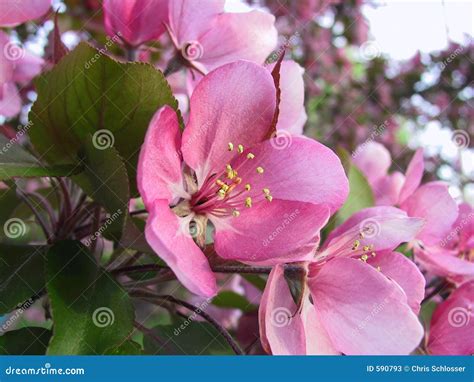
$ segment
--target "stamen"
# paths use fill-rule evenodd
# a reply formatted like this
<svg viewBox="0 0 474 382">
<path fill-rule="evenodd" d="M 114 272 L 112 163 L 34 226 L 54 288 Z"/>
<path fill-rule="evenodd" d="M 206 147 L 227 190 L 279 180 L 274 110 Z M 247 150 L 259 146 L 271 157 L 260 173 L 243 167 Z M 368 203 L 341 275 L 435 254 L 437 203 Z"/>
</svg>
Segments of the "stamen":
<svg viewBox="0 0 474 382">
<path fill-rule="evenodd" d="M 367 261 L 369 257 L 368 255 L 364 254 L 361 256 L 361 260 L 364 262 L 368 262 Z"/>
<path fill-rule="evenodd" d="M 355 240 L 352 247 L 352 251 L 353 249 L 354 251 L 358 249 L 360 245 L 360 241 L 359 240 Z"/>
<path fill-rule="evenodd" d="M 238 217 L 240 214 L 240 212 L 236 209 L 234 209 L 232 213 L 232 214 L 234 217 Z"/>
<path fill-rule="evenodd" d="M 229 142 L 228 145 L 228 151 L 233 151 L 234 147 L 233 143 Z"/>
<path fill-rule="evenodd" d="M 270 190 L 267 188 L 263 188 L 263 190 L 262 190 L 265 196 L 266 195 L 270 195 Z"/>
<path fill-rule="evenodd" d="M 252 207 L 252 201 L 251 197 L 246 197 L 245 202 L 245 206 L 248 208 Z"/>
<path fill-rule="evenodd" d="M 257 173 L 262 174 L 264 173 L 264 171 L 263 167 L 260 167 L 260 166 L 256 168 Z"/>
<path fill-rule="evenodd" d="M 265 197 L 270 203 L 273 199 L 274 198 L 270 195 L 266 195 Z"/>
<path fill-rule="evenodd" d="M 239 144 L 238 147 L 237 151 L 238 151 L 239 154 L 242 154 L 244 150 L 244 149 L 243 145 Z"/>
<path fill-rule="evenodd" d="M 250 184 L 246 184 L 245 187 L 246 191 L 250 191 L 251 189 L 251 185 Z"/>
<path fill-rule="evenodd" d="M 248 153 L 247 155 L 247 159 L 254 159 L 255 157 L 256 156 L 252 153 Z"/>
</svg>

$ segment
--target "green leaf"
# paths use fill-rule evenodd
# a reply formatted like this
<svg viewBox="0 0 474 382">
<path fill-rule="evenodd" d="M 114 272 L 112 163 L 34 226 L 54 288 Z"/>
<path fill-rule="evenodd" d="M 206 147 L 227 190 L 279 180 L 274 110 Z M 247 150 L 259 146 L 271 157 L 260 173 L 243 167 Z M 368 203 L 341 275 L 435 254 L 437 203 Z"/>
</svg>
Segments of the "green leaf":
<svg viewBox="0 0 474 382">
<path fill-rule="evenodd" d="M 247 281 L 253 285 L 253 286 L 262 291 L 264 290 L 266 285 L 266 281 L 261 277 L 259 275 L 251 274 L 242 274 L 241 276 Z"/>
<path fill-rule="evenodd" d="M 345 203 L 338 212 L 335 218 L 337 226 L 346 220 L 353 214 L 363 209 L 374 205 L 374 198 L 372 190 L 366 179 L 359 169 L 354 165 L 350 165 L 348 172 L 348 175 L 350 190 L 348 197 Z"/>
<path fill-rule="evenodd" d="M 107 273 L 98 267 L 94 258 L 87 248 L 77 241 L 63 241 L 52 247 L 47 256 L 47 289 L 50 300 L 54 325 L 53 330 L 54 334 L 48 349 L 48 355 L 85 354 L 102 354 L 111 348 L 119 346 L 127 340 L 133 329 L 134 311 L 129 297 L 119 284 Z"/>
<path fill-rule="evenodd" d="M 106 350 L 105 354 L 108 355 L 139 355 L 143 354 L 143 350 L 141 346 L 137 343 L 136 342 L 131 340 L 128 340 L 116 347 L 109 349 Z"/>
<path fill-rule="evenodd" d="M 19 246 L 0 244 L 0 314 L 10 312 L 20 305 L 27 303 L 31 297 L 40 293 L 44 287 L 45 282 L 43 270 L 44 266 L 45 247 L 29 246 Z"/>
<path fill-rule="evenodd" d="M 153 334 L 160 339 L 160 343 L 150 336 L 144 335 L 144 346 L 146 354 L 177 355 L 225 355 L 234 354 L 231 348 L 226 341 L 211 324 L 207 322 L 195 321 L 196 317 L 187 320 L 180 317 L 175 317 L 172 324 L 168 325 L 158 325 L 152 329 Z"/>
<path fill-rule="evenodd" d="M 90 197 L 104 207 L 110 215 L 107 224 L 103 223 L 102 228 L 108 232 L 113 239 L 119 240 L 121 236 L 128 214 L 129 190 L 129 184 L 126 171 L 125 166 L 117 151 L 113 146 L 99 151 L 90 141 L 85 141 L 82 154 L 84 167 L 85 168 L 83 173 L 72 178 L 86 193 Z"/>
<path fill-rule="evenodd" d="M 37 159 L 22 148 L 18 143 L 13 140 L 9 140 L 4 136 L 0 134 L 0 181 L 14 177 L 35 177 L 58 176 L 69 176 L 73 174 L 78 173 L 82 170 L 80 166 L 68 165 L 63 165 L 43 166 Z"/>
<path fill-rule="evenodd" d="M 102 148 L 113 144 L 126 164 L 129 177 L 133 182 L 132 187 L 135 191 L 136 168 L 139 153 L 149 122 L 156 111 L 166 104 L 177 110 L 178 104 L 163 74 L 152 66 L 144 63 L 120 63 L 85 43 L 81 43 L 67 55 L 50 71 L 43 74 L 35 81 L 38 97 L 32 108 L 29 118 L 32 123 L 29 133 L 36 149 L 49 163 L 62 164 L 75 164 L 79 153 L 85 142 L 93 137 L 96 145 Z"/>
<path fill-rule="evenodd" d="M 257 306 L 251 303 L 243 296 L 236 293 L 232 291 L 223 291 L 216 296 L 212 301 L 212 304 L 216 306 L 221 308 L 238 309 L 244 312 L 249 312 L 257 309 Z"/>
<path fill-rule="evenodd" d="M 43 328 L 35 327 L 27 327 L 18 330 L 10 331 L 0 336 L 0 355 L 44 355 L 51 337 L 51 331 Z"/>
</svg>

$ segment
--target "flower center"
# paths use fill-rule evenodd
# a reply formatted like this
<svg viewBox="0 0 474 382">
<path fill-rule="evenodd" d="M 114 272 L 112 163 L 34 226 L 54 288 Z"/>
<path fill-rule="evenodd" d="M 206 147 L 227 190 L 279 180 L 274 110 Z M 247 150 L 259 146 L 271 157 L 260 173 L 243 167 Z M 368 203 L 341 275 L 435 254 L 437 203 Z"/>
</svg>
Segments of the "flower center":
<svg viewBox="0 0 474 382">
<path fill-rule="evenodd" d="M 270 203 L 273 198 L 269 188 L 266 187 L 261 190 L 257 190 L 253 188 L 250 182 L 245 182 L 245 178 L 250 178 L 248 167 L 257 174 L 263 176 L 264 172 L 264 167 L 252 165 L 248 166 L 250 162 L 255 162 L 256 156 L 250 152 L 245 152 L 243 145 L 235 145 L 229 141 L 228 146 L 229 151 L 236 151 L 238 155 L 245 158 L 236 165 L 226 164 L 221 172 L 212 174 L 207 177 L 200 190 L 193 195 L 190 202 L 192 210 L 197 214 L 209 214 L 218 217 L 231 216 L 238 217 L 242 208 L 251 208 L 254 203 L 265 199 Z M 242 174 L 238 173 L 242 170 Z"/>
<path fill-rule="evenodd" d="M 202 46 L 199 42 L 195 41 L 190 41 L 186 43 L 185 43 L 181 49 L 181 53 L 183 57 L 184 58 L 189 61 L 192 61 L 200 59 L 203 56 L 204 50 Z"/>
</svg>

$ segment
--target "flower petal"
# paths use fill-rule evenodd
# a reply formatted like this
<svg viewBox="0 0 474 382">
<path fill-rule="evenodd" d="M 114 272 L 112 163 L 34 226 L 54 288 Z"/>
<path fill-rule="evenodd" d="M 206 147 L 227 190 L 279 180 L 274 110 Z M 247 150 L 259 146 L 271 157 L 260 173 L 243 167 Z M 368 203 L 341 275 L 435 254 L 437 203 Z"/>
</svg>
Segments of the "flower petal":
<svg viewBox="0 0 474 382">
<path fill-rule="evenodd" d="M 182 171 L 182 159 L 180 151 L 181 141 L 181 135 L 176 113 L 170 106 L 164 106 L 155 115 L 150 123 L 139 157 L 137 182 L 140 193 L 147 208 L 153 204 L 156 199 L 166 199 L 169 203 L 177 196 L 186 196 L 183 186 Z"/>
<path fill-rule="evenodd" d="M 29 20 L 32 20 L 38 18 L 46 13 L 49 9 L 51 4 L 51 0 L 23 0 L 20 2 L 17 0 L 3 0 L 1 5 L 0 22 L 0 27 L 8 27 L 23 23 Z"/>
<path fill-rule="evenodd" d="M 41 73 L 42 68 L 44 64 L 44 60 L 42 58 L 25 51 L 24 56 L 20 59 L 16 61 L 13 76 L 13 80 L 18 83 L 22 84 L 26 84 L 30 82 L 36 76 Z"/>
<path fill-rule="evenodd" d="M 399 199 L 400 191 L 405 181 L 404 175 L 397 171 L 396 172 L 381 178 L 373 185 L 373 189 L 376 200 L 376 205 L 397 205 Z"/>
<path fill-rule="evenodd" d="M 423 329 L 416 316 L 406 302 L 406 296 L 398 285 L 389 280 L 374 268 L 355 259 L 339 258 L 328 261 L 315 276 L 311 277 L 308 282 L 315 307 L 332 342 L 338 350 L 345 354 L 377 355 L 408 354 L 416 348 L 423 336 Z"/>
<path fill-rule="evenodd" d="M 1 89 L 0 94 L 0 116 L 6 117 L 8 118 L 16 116 L 21 110 L 21 99 L 16 86 L 13 82 L 9 82 L 2 85 L 0 85 Z"/>
<path fill-rule="evenodd" d="M 474 316 L 473 312 L 474 300 L 474 280 L 463 285 L 453 292 L 447 300 L 439 305 L 433 314 L 429 336 L 428 349 L 431 355 L 472 355 L 474 352 Z"/>
<path fill-rule="evenodd" d="M 401 208 L 406 211 L 409 216 L 417 217 L 425 219 L 425 223 L 423 229 L 417 234 L 417 239 L 422 241 L 426 245 L 432 245 L 437 243 L 443 239 L 449 232 L 458 215 L 458 208 L 454 199 L 450 196 L 447 186 L 439 182 L 431 182 L 422 186 L 401 205 Z"/>
<path fill-rule="evenodd" d="M 319 242 L 319 234 L 321 229 L 327 222 L 329 218 L 329 209 L 324 205 L 320 205 L 275 199 L 270 203 L 263 201 L 250 208 L 242 210 L 240 216 L 228 218 L 224 224 L 216 223 L 215 246 L 216 251 L 221 258 L 236 260 L 251 264 L 270 265 L 286 262 L 303 260 L 312 256 Z"/>
<path fill-rule="evenodd" d="M 273 79 L 268 71 L 259 65 L 243 61 L 239 61 L 221 67 L 210 73 L 199 82 L 191 97 L 189 122 L 183 134 L 183 155 L 187 164 L 196 171 L 198 182 L 200 186 L 210 171 L 222 170 L 236 153 L 228 151 L 228 143 L 241 144 L 245 147 L 260 142 L 267 136 L 273 117 L 276 101 L 276 94 Z"/>
<path fill-rule="evenodd" d="M 248 60 L 259 64 L 263 64 L 266 58 L 270 55 L 277 44 L 277 31 L 274 25 L 275 21 L 275 17 L 268 13 L 256 10 L 251 12 L 239 13 L 224 13 L 219 15 L 210 29 L 198 39 L 203 48 L 203 55 L 198 61 L 203 64 L 207 71 L 212 70 L 222 65 L 241 59 Z"/>
<path fill-rule="evenodd" d="M 376 257 L 370 257 L 367 261 L 368 264 L 379 269 L 381 273 L 397 283 L 404 291 L 407 296 L 408 305 L 411 307 L 415 314 L 419 313 L 421 301 L 423 300 L 425 293 L 425 279 L 415 263 L 399 252 L 386 251 L 384 252 L 377 253 Z"/>
<path fill-rule="evenodd" d="M 365 144 L 358 146 L 353 155 L 353 162 L 362 172 L 368 180 L 372 187 L 378 180 L 387 175 L 388 170 L 391 164 L 391 157 L 389 152 L 382 144 L 372 141 L 365 142 Z"/>
<path fill-rule="evenodd" d="M 423 176 L 424 168 L 424 164 L 423 149 L 418 149 L 409 164 L 405 176 L 405 182 L 400 192 L 399 200 L 399 204 L 402 204 L 409 196 L 413 194 L 420 184 Z"/>
<path fill-rule="evenodd" d="M 191 292 L 204 297 L 210 297 L 215 295 L 217 291 L 216 279 L 204 254 L 194 242 L 188 231 L 184 220 L 177 217 L 170 209 L 166 200 L 156 200 L 152 205 L 146 225 L 145 232 L 146 240 L 161 259 L 163 259 L 173 271 L 180 282 Z"/>
</svg>

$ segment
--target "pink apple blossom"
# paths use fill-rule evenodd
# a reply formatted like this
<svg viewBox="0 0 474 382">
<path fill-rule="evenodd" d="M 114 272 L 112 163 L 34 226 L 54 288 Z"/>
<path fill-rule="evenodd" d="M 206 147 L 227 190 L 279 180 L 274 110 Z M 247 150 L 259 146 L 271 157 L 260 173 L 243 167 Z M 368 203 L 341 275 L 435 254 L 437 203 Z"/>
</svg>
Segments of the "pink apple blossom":
<svg viewBox="0 0 474 382">
<path fill-rule="evenodd" d="M 446 301 L 442 302 L 436 309 L 432 317 L 428 339 L 427 348 L 429 354 L 436 355 L 470 355 L 474 354 L 474 281 L 470 281 L 462 285 L 451 294 Z"/>
<path fill-rule="evenodd" d="M 43 59 L 32 54 L 27 51 L 21 46 L 15 43 L 11 42 L 8 35 L 0 30 L 0 52 L 2 52 L 0 63 L 0 115 L 8 118 L 16 116 L 21 110 L 22 101 L 16 84 L 24 86 L 28 84 L 34 77 L 40 73 L 44 62 Z"/>
<path fill-rule="evenodd" d="M 148 243 L 173 270 L 178 278 L 190 291 L 203 296 L 213 296 L 216 292 L 216 280 L 206 257 L 189 232 L 198 231 L 197 240 L 202 246 L 208 220 L 214 225 L 214 249 L 221 258 L 251 264 L 274 265 L 281 262 L 302 260 L 310 257 L 319 237 L 319 231 L 330 215 L 343 204 L 348 192 L 348 182 L 339 159 L 331 150 L 315 141 L 301 136 L 290 136 L 286 145 L 277 144 L 276 138 L 268 139 L 275 111 L 276 91 L 273 79 L 269 71 L 261 66 L 247 61 L 239 61 L 223 66 L 211 72 L 198 84 L 191 98 L 189 121 L 181 134 L 176 112 L 168 106 L 160 109 L 151 122 L 140 155 L 138 170 L 138 186 L 149 214 L 145 232 Z"/>
<path fill-rule="evenodd" d="M 221 65 L 241 59 L 245 59 L 262 64 L 276 46 L 277 42 L 277 31 L 274 25 L 275 19 L 273 15 L 257 10 L 244 13 L 229 13 L 224 11 L 225 0 L 206 0 L 202 1 L 182 0 L 174 0 L 169 3 L 169 34 L 181 60 L 188 66 L 201 74 L 205 74 Z"/>
<path fill-rule="evenodd" d="M 284 276 L 284 265 L 277 265 L 270 274 L 259 310 L 261 338 L 265 349 L 272 354 L 408 354 L 416 348 L 423 336 L 423 329 L 417 318 L 424 292 L 425 280 L 415 264 L 403 255 L 393 251 L 400 243 L 410 241 L 421 228 L 423 223 L 421 219 L 408 217 L 405 212 L 393 207 L 373 207 L 358 212 L 331 233 L 323 247 L 306 265 L 308 272 L 306 279 L 307 288 L 303 287 L 303 301 L 300 307 L 296 305 Z"/>
<path fill-rule="evenodd" d="M 51 0 L 22 0 L 21 2 L 17 0 L 2 0 L 0 7 L 0 27 L 11 27 L 43 16 L 50 8 L 51 4 Z"/>
<path fill-rule="evenodd" d="M 466 203 L 459 205 L 459 215 L 450 232 L 445 236 L 441 242 L 431 246 L 415 247 L 415 254 L 418 261 L 428 270 L 433 274 L 448 278 L 452 281 L 458 284 L 474 278 L 474 209 Z"/>
<path fill-rule="evenodd" d="M 168 0 L 104 0 L 103 6 L 105 27 L 108 35 L 112 37 L 117 35 L 123 40 L 125 44 L 131 47 L 137 47 L 142 44 L 149 41 L 158 39 L 165 31 L 165 25 L 168 21 Z"/>
<path fill-rule="evenodd" d="M 425 224 L 423 228 L 418 234 L 416 239 L 426 245 L 436 244 L 448 233 L 458 214 L 457 204 L 449 194 L 447 185 L 442 182 L 430 182 L 420 186 L 424 170 L 423 149 L 418 149 L 409 164 L 405 175 L 398 171 L 388 174 L 392 161 L 390 154 L 384 145 L 371 141 L 360 146 L 354 153 L 354 162 L 366 177 L 371 186 L 375 196 L 377 205 L 395 205 L 407 212 L 409 216 L 418 217 L 425 219 Z"/>
</svg>

